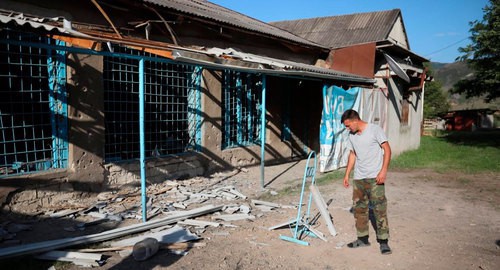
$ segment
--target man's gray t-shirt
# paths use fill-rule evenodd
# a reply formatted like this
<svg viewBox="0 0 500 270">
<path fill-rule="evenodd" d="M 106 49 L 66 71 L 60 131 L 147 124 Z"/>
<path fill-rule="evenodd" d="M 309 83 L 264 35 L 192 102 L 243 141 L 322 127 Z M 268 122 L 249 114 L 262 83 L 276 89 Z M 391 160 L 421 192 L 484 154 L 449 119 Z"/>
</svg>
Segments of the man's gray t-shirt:
<svg viewBox="0 0 500 270">
<path fill-rule="evenodd" d="M 388 140 L 380 126 L 369 123 L 368 124 L 364 131 L 360 134 L 349 134 L 349 142 L 348 147 L 356 153 L 356 160 L 354 168 L 354 179 L 376 178 L 382 167 L 383 161 L 383 150 L 380 145 Z"/>
</svg>

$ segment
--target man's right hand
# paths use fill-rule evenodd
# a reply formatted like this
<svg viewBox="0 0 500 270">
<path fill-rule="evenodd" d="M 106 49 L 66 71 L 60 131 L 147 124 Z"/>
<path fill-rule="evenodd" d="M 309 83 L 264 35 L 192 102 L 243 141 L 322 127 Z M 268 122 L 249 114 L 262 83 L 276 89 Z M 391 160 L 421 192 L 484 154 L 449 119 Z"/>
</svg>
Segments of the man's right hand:
<svg viewBox="0 0 500 270">
<path fill-rule="evenodd" d="M 349 177 L 344 177 L 343 184 L 345 188 L 349 188 Z"/>
</svg>

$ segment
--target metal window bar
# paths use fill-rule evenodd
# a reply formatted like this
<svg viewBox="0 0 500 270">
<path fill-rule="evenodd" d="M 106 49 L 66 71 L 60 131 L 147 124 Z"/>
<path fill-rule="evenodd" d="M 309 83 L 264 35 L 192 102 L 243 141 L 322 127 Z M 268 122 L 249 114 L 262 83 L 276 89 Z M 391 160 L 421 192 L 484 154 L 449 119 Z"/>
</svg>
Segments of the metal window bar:
<svg viewBox="0 0 500 270">
<path fill-rule="evenodd" d="M 157 61 L 144 61 L 145 105 L 145 140 L 146 158 L 159 157 L 174 154 L 179 154 L 199 149 L 200 138 L 199 109 L 200 104 L 199 85 L 200 81 L 199 76 L 201 69 L 190 65 L 173 64 Z M 139 79 L 138 61 L 116 57 L 104 56 L 105 111 L 105 158 L 107 162 L 131 160 L 139 158 L 139 99 L 138 95 Z M 115 45 L 114 51 L 129 54 L 156 57 L 151 54 Z"/>
<path fill-rule="evenodd" d="M 223 122 L 223 149 L 240 146 L 246 146 L 260 143 L 260 123 L 259 118 L 261 110 L 261 101 L 262 79 L 260 75 L 240 72 L 236 71 L 225 70 L 223 76 Z"/>
<path fill-rule="evenodd" d="M 189 82 L 188 97 L 188 128 L 190 141 L 187 145 L 195 145 L 194 150 L 201 151 L 201 125 L 202 121 L 201 116 L 202 116 L 201 109 L 201 88 L 202 67 L 195 67 L 194 71 Z"/>
<path fill-rule="evenodd" d="M 0 39 L 8 41 L 0 45 L 0 105 L 0 177 L 3 177 L 66 167 L 68 146 L 67 139 L 67 110 L 65 85 L 66 81 L 65 62 L 65 53 L 48 49 L 42 49 L 29 44 L 44 44 L 55 45 L 55 40 L 29 33 L 22 33 L 5 29 L 0 32 Z M 16 45 L 8 43 L 17 41 Z"/>
</svg>

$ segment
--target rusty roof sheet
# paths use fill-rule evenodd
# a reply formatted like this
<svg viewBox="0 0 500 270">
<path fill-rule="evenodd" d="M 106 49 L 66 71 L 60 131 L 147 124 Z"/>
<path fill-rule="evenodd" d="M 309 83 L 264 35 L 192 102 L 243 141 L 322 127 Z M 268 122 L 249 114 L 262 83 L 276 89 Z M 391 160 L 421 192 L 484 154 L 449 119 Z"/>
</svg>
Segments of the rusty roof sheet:
<svg viewBox="0 0 500 270">
<path fill-rule="evenodd" d="M 327 49 L 327 48 L 323 46 L 271 25 L 237 12 L 212 3 L 205 0 L 143 0 L 143 2 L 151 3 L 160 6 L 175 10 L 184 13 L 225 24 L 242 29 L 248 30 L 276 38 L 287 40 L 298 44 Z"/>
<path fill-rule="evenodd" d="M 271 22 L 270 24 L 322 45 L 331 48 L 338 48 L 345 47 L 350 45 L 381 41 L 386 40 L 396 20 L 401 13 L 399 9 L 376 12 L 360 13 L 337 16 L 322 17 L 306 19 L 281 21 L 277 22 Z"/>
</svg>

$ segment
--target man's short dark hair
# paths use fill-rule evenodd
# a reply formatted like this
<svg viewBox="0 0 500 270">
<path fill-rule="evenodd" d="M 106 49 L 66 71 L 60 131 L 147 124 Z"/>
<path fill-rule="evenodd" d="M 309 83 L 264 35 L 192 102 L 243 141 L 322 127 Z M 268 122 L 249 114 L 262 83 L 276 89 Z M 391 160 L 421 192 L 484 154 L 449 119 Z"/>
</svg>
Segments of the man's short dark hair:
<svg viewBox="0 0 500 270">
<path fill-rule="evenodd" d="M 349 119 L 350 120 L 360 120 L 360 118 L 358 112 L 354 110 L 350 109 L 344 112 L 341 118 L 341 123 L 343 124 L 345 120 Z"/>
</svg>

